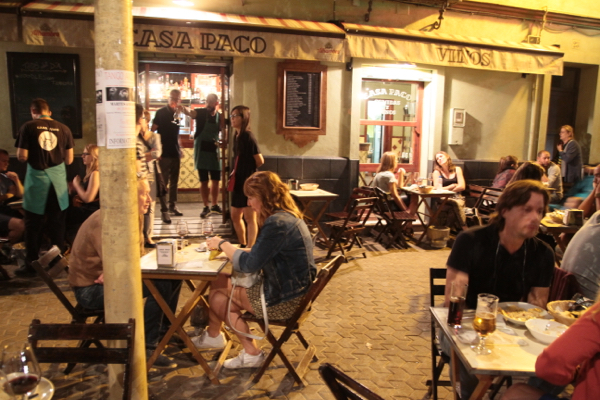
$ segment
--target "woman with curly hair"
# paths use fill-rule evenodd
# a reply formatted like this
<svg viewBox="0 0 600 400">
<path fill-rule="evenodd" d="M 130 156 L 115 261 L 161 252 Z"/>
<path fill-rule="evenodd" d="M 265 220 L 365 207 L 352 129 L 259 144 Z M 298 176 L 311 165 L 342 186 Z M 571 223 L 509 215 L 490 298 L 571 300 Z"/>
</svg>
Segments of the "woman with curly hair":
<svg viewBox="0 0 600 400">
<path fill-rule="evenodd" d="M 258 282 L 250 288 L 237 287 L 233 291 L 230 275 L 222 274 L 212 283 L 209 298 L 210 307 L 209 324 L 203 335 L 192 339 L 197 348 L 222 348 L 225 344 L 224 336 L 220 331 L 222 322 L 229 324 L 238 331 L 248 334 L 250 330 L 246 322 L 241 318 L 243 309 L 262 319 L 261 285 L 264 285 L 264 294 L 268 319 L 288 319 L 295 312 L 303 297 L 308 291 L 316 274 L 316 267 L 313 255 L 313 247 L 310 232 L 289 192 L 287 185 L 282 182 L 277 174 L 267 171 L 253 173 L 244 183 L 244 193 L 248 198 L 248 205 L 256 212 L 259 229 L 255 244 L 249 249 L 240 249 L 220 237 L 214 237 L 207 240 L 207 247 L 223 251 L 232 262 L 235 271 L 246 273 L 262 272 Z M 224 368 L 247 368 L 261 366 L 265 356 L 252 339 L 240 334 L 236 334 L 244 348 L 238 356 L 224 362 Z M 228 311 L 228 305 L 230 296 L 232 300 Z"/>
</svg>

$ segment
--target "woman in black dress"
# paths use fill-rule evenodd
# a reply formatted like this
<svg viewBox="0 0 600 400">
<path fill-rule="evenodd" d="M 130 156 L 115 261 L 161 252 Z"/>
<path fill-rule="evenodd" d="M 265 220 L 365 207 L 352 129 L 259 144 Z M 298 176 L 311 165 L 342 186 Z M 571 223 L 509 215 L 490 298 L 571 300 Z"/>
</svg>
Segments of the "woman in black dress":
<svg viewBox="0 0 600 400">
<path fill-rule="evenodd" d="M 250 108 L 240 105 L 233 109 L 230 116 L 234 134 L 233 148 L 234 152 L 232 163 L 233 171 L 229 178 L 228 190 L 232 192 L 231 201 L 231 216 L 233 223 L 239 242 L 242 247 L 251 247 L 254 243 L 257 237 L 258 229 L 256 215 L 252 208 L 248 206 L 248 200 L 243 191 L 244 183 L 258 168 L 264 164 L 264 159 L 260 151 L 256 140 L 250 129 Z M 245 219 L 246 225 L 242 219 Z"/>
</svg>

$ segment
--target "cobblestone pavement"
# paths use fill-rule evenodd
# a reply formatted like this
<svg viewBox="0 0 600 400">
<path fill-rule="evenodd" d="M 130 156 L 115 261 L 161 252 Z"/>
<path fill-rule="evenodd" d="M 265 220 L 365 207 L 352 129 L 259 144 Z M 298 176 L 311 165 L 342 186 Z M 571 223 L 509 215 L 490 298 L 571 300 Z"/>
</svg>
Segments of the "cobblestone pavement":
<svg viewBox="0 0 600 400">
<path fill-rule="evenodd" d="M 219 386 L 213 385 L 206 379 L 201 369 L 190 357 L 189 351 L 173 346 L 168 347 L 166 354 L 175 359 L 179 366 L 174 369 L 156 368 L 150 372 L 148 381 L 152 397 L 158 399 L 261 399 L 266 398 L 303 399 L 332 399 L 331 395 L 318 374 L 318 367 L 322 361 L 332 363 L 387 399 L 422 399 L 426 392 L 425 382 L 430 374 L 430 321 L 428 311 L 428 268 L 432 266 L 444 266 L 448 253 L 447 249 L 426 251 L 413 249 L 384 251 L 380 246 L 370 244 L 367 259 L 360 257 L 343 265 L 315 304 L 311 315 L 301 329 L 309 342 L 316 346 L 319 362 L 311 364 L 305 378 L 309 385 L 302 389 L 296 386 L 278 356 L 258 385 L 251 386 L 252 370 L 222 371 L 219 377 L 223 384 Z M 63 323 L 69 321 L 68 315 L 54 296 L 39 279 L 14 279 L 0 283 L 0 308 L 2 312 L 0 323 L 1 344 L 26 341 L 28 325 L 33 317 L 48 323 Z M 46 375 L 56 385 L 55 399 L 99 399 L 107 397 L 105 366 L 78 365 L 73 373 L 65 377 L 58 365 L 44 365 Z M 298 361 L 301 346 L 294 337 L 283 349 L 293 362 Z M 190 293 L 184 284 L 180 305 Z M 441 387 L 441 399 L 449 393 Z M 239 349 L 237 345 L 230 354 L 235 356 Z M 206 352 L 205 357 L 210 359 L 214 354 Z M 7 266 L 11 273 L 15 266 Z M 62 279 L 63 288 L 69 287 Z M 260 344 L 267 348 L 269 344 L 265 342 Z"/>
</svg>

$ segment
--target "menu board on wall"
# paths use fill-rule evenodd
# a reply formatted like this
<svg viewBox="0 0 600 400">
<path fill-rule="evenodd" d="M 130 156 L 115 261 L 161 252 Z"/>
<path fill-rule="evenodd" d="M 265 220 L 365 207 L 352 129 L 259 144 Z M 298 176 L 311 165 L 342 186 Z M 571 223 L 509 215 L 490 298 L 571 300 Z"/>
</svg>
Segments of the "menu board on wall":
<svg viewBox="0 0 600 400">
<path fill-rule="evenodd" d="M 285 71 L 285 90 L 286 94 L 285 103 L 285 120 L 284 127 L 303 127 L 320 128 L 320 73 L 316 73 L 299 71 Z"/>
<path fill-rule="evenodd" d="M 316 142 L 319 135 L 325 135 L 326 115 L 327 67 L 318 62 L 300 61 L 286 61 L 278 64 L 278 76 L 277 133 L 292 141 L 301 147 L 312 141 Z"/>
<path fill-rule="evenodd" d="M 24 123 L 31 120 L 30 106 L 32 99 L 41 98 L 47 101 L 52 112 L 52 118 L 68 126 L 72 133 L 74 138 L 82 138 L 79 55 L 75 54 L 23 53 L 8 52 L 7 56 L 13 131 L 13 137 L 16 137 L 18 131 Z"/>
</svg>

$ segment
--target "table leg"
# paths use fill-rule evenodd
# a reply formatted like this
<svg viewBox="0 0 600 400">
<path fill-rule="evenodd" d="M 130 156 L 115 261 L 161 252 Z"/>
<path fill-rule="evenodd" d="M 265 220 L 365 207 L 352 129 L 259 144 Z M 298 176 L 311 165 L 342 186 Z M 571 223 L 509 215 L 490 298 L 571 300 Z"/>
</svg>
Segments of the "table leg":
<svg viewBox="0 0 600 400">
<path fill-rule="evenodd" d="M 187 347 L 208 376 L 212 383 L 216 384 L 220 384 L 217 375 L 218 371 L 213 371 L 194 345 L 189 337 L 183 328 L 183 326 L 191 314 L 195 306 L 201 301 L 205 301 L 202 295 L 208 289 L 210 282 L 206 281 L 197 286 L 177 317 L 173 313 L 150 279 L 145 279 L 144 282 L 154 297 L 166 316 L 171 322 L 171 326 L 159 344 L 147 363 L 147 370 L 151 368 L 156 359 L 162 352 L 175 331 L 177 331 Z M 225 358 L 232 345 L 230 337 L 221 356 Z"/>
<path fill-rule="evenodd" d="M 478 384 L 471 396 L 469 400 L 478 400 L 482 399 L 489 389 L 493 382 L 496 376 L 492 375 L 475 375 L 479 380 Z"/>
<path fill-rule="evenodd" d="M 426 209 L 428 209 L 428 206 L 425 200 L 425 198 L 421 197 L 419 202 L 417 206 L 417 210 L 416 214 L 418 218 L 421 223 L 422 228 L 423 226 L 423 231 L 421 235 L 417 241 L 416 244 L 419 246 L 427 232 L 427 227 L 428 229 L 429 224 L 426 224 L 424 220 L 421 216 L 422 213 L 424 216 L 428 216 L 428 214 L 417 211 L 425 201 Z"/>
<path fill-rule="evenodd" d="M 450 354 L 451 358 L 450 363 L 451 374 L 450 372 L 454 400 L 460 400 L 460 384 L 456 381 L 460 382 L 460 370 L 459 365 L 460 361 L 453 347 Z"/>
<path fill-rule="evenodd" d="M 321 199 L 317 200 L 325 202 L 318 212 L 316 216 L 313 215 L 309 208 L 313 201 L 312 199 L 304 200 L 300 199 L 302 206 L 305 220 L 311 232 L 313 228 L 317 228 L 319 233 L 323 238 L 322 242 L 327 248 L 329 244 L 327 237 L 325 232 L 321 226 L 319 222 L 326 210 L 329 205 L 333 199 Z"/>
</svg>

